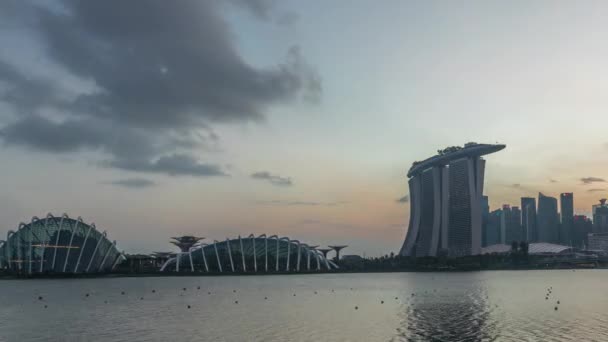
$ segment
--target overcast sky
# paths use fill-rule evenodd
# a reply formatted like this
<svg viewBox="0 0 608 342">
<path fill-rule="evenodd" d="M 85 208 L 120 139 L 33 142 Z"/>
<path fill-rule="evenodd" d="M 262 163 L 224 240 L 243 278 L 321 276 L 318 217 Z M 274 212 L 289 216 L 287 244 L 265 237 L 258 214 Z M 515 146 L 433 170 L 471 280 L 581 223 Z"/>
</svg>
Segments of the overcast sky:
<svg viewBox="0 0 608 342">
<path fill-rule="evenodd" d="M 608 47 L 605 36 L 608 31 L 608 3 L 557 1 L 461 1 L 267 1 L 263 0 L 191 1 L 41 1 L 5 0 L 0 3 L 0 235 L 35 216 L 43 217 L 48 212 L 78 216 L 104 230 L 128 253 L 169 250 L 168 237 L 178 234 L 195 234 L 213 240 L 241 234 L 278 234 L 314 244 L 349 244 L 346 252 L 376 256 L 399 250 L 405 235 L 409 213 L 406 172 L 413 161 L 429 157 L 438 149 L 471 141 L 507 144 L 507 149 L 487 157 L 485 189 L 493 209 L 505 203 L 519 205 L 519 197 L 574 191 L 576 212 L 589 214 L 592 203 L 608 195 L 608 95 Z"/>
</svg>

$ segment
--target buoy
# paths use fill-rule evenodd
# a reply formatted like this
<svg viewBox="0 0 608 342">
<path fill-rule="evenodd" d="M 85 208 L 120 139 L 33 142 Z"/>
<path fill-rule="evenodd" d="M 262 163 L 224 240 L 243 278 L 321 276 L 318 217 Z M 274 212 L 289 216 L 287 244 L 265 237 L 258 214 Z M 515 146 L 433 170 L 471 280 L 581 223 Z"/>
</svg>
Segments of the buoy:
<svg viewBox="0 0 608 342">
<path fill-rule="evenodd" d="M 184 291 L 188 290 L 184 287 L 183 290 Z"/>
<path fill-rule="evenodd" d="M 355 306 L 355 310 L 358 310 L 358 306 Z"/>
<path fill-rule="evenodd" d="M 105 304 L 109 303 L 106 301 L 108 300 L 104 301 L 104 305 Z"/>
<path fill-rule="evenodd" d="M 212 294 L 210 293 L 212 292 L 208 292 L 208 295 Z"/>
<path fill-rule="evenodd" d="M 200 286 L 197 286 L 197 289 L 200 290 Z"/>
<path fill-rule="evenodd" d="M 125 295 L 125 292 L 123 291 L 122 290 L 121 295 Z"/>
<path fill-rule="evenodd" d="M 395 297 L 395 300 L 398 300 L 398 297 Z"/>
<path fill-rule="evenodd" d="M 263 299 L 267 300 L 267 297 L 266 297 Z"/>
<path fill-rule="evenodd" d="M 293 296 L 295 297 L 296 295 L 294 292 Z"/>
<path fill-rule="evenodd" d="M 87 293 L 86 292 L 85 297 L 89 297 L 89 293 Z"/>
<path fill-rule="evenodd" d="M 317 294 L 317 291 L 315 291 L 314 294 Z"/>
<path fill-rule="evenodd" d="M 558 306 L 560 303 L 559 299 L 557 302 Z"/>
<path fill-rule="evenodd" d="M 381 301 L 381 304 L 384 304 L 384 301 Z"/>
<path fill-rule="evenodd" d="M 43 300 L 43 298 L 44 297 L 40 296 L 39 295 L 38 300 Z"/>
<path fill-rule="evenodd" d="M 143 300 L 145 298 L 141 297 L 140 296 L 140 300 Z"/>
<path fill-rule="evenodd" d="M 554 309 L 556 312 L 558 309 L 558 307 L 556 305 Z"/>
<path fill-rule="evenodd" d="M 153 293 L 157 292 L 153 289 L 152 292 Z"/>
<path fill-rule="evenodd" d="M 238 304 L 238 300 L 233 303 Z"/>
<path fill-rule="evenodd" d="M 47 308 L 49 306 L 45 305 L 44 304 L 44 308 Z"/>
<path fill-rule="evenodd" d="M 236 290 L 233 290 L 233 293 L 236 293 Z"/>
<path fill-rule="evenodd" d="M 189 305 L 186 307 L 189 309 L 192 307 Z"/>
</svg>

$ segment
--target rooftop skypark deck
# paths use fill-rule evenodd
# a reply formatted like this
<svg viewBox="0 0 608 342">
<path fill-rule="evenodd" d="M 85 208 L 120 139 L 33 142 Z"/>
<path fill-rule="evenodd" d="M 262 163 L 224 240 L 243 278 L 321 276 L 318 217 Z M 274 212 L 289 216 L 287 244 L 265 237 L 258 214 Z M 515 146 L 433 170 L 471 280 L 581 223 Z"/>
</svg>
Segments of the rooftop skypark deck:
<svg viewBox="0 0 608 342">
<path fill-rule="evenodd" d="M 434 166 L 446 165 L 451 161 L 466 157 L 471 157 L 480 156 L 496 152 L 503 149 L 507 146 L 503 144 L 480 144 L 471 142 L 464 145 L 464 147 L 456 146 L 449 147 L 438 151 L 438 155 L 429 158 L 422 161 L 417 161 L 412 164 L 412 166 L 408 172 L 407 176 L 410 177 L 424 170 Z"/>
</svg>

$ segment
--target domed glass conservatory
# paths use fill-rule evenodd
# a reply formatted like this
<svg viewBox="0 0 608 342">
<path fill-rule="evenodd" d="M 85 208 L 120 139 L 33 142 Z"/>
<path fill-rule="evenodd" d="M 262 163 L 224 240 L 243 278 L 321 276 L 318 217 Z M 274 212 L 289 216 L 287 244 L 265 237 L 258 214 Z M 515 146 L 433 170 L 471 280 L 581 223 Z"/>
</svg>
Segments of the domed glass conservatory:
<svg viewBox="0 0 608 342">
<path fill-rule="evenodd" d="M 285 237 L 281 238 L 275 235 L 268 237 L 264 234 L 257 237 L 251 235 L 246 238 L 227 239 L 223 241 L 215 240 L 213 244 L 204 244 L 191 248 L 189 252 L 181 253 L 170 259 L 161 267 L 161 271 L 190 272 L 299 272 L 325 271 L 339 268 L 335 263 L 325 258 L 322 253 L 311 246 Z"/>
<path fill-rule="evenodd" d="M 0 269 L 6 269 L 13 272 L 25 274 L 44 273 L 94 273 L 111 271 L 125 257 L 116 249 L 116 242 L 108 240 L 106 233 L 98 231 L 93 223 L 89 224 L 83 222 L 82 218 L 72 219 L 65 214 L 59 218 L 49 213 L 43 220 L 34 216 L 29 224 L 21 223 L 16 231 L 9 231 L 6 240 L 0 242 Z"/>
</svg>

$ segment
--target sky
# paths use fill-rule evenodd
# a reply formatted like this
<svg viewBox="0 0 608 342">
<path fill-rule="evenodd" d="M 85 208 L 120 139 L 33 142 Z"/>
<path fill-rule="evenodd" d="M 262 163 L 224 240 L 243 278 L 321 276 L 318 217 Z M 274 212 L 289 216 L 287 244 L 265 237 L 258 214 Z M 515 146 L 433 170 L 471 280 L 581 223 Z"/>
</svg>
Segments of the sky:
<svg viewBox="0 0 608 342">
<path fill-rule="evenodd" d="M 574 192 L 576 213 L 588 215 L 598 199 L 608 196 L 608 114 L 608 47 L 605 43 L 608 9 L 606 2 L 532 1 L 276 1 L 270 0 L 148 1 L 4 0 L 0 6 L 0 236 L 35 216 L 68 214 L 95 223 L 128 254 L 172 250 L 168 237 L 189 234 L 206 237 L 208 242 L 253 233 L 285 236 L 315 245 L 348 244 L 344 253 L 377 256 L 399 251 L 407 229 L 409 209 L 406 173 L 412 162 L 432 156 L 438 149 L 470 142 L 507 144 L 507 149 L 487 156 L 485 191 L 493 209 L 505 204 L 519 205 L 520 197 Z"/>
</svg>

